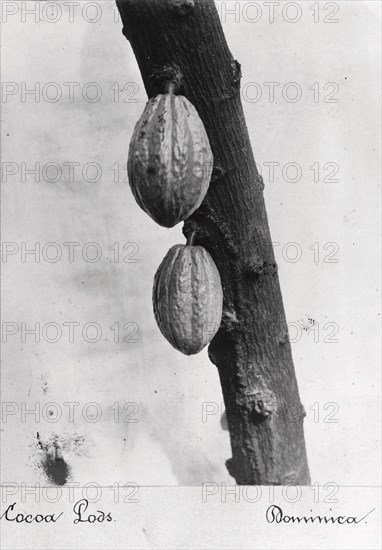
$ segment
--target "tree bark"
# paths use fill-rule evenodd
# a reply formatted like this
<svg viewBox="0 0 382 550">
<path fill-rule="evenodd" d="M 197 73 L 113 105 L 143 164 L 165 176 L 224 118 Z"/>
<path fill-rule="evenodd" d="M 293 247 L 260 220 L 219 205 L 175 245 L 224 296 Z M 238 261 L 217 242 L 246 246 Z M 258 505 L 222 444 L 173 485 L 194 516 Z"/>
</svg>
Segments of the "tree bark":
<svg viewBox="0 0 382 550">
<path fill-rule="evenodd" d="M 214 156 L 214 169 L 209 191 L 201 206 L 184 224 L 184 235 L 196 230 L 196 244 L 204 246 L 211 254 L 220 272 L 224 294 L 223 324 L 209 347 L 209 358 L 218 368 L 222 387 L 232 448 L 232 458 L 226 461 L 227 468 L 238 484 L 277 485 L 310 483 L 303 431 L 304 409 L 300 402 L 276 265 L 263 196 L 263 181 L 257 170 L 249 139 L 240 98 L 240 64 L 234 60 L 228 48 L 213 0 L 116 0 L 123 24 L 123 32 L 131 44 L 138 62 L 148 97 L 164 92 L 166 81 L 176 81 L 177 92 L 187 97 L 196 108 L 205 126 Z"/>
</svg>

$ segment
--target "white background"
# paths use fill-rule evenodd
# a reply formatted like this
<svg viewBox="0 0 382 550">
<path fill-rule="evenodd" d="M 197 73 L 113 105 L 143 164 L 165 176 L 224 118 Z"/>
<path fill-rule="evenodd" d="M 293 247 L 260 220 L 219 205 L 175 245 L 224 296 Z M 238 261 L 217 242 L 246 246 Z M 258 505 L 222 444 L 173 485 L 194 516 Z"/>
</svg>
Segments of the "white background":
<svg viewBox="0 0 382 550">
<path fill-rule="evenodd" d="M 112 1 L 77 5 L 73 22 L 69 22 L 69 8 L 61 4 L 62 15 L 52 24 L 57 8 L 40 8 L 41 22 L 26 14 L 22 2 L 3 2 L 18 11 L 2 22 L 2 80 L 16 93 L 2 95 L 2 238 L 16 253 L 3 257 L 3 322 L 18 329 L 3 345 L 2 396 L 12 414 L 2 415 L 2 482 L 47 484 L 35 434 L 49 447 L 56 435 L 60 453 L 70 467 L 70 481 L 84 484 L 92 481 L 102 486 L 131 481 L 143 485 L 200 485 L 204 482 L 233 482 L 223 463 L 231 456 L 228 433 L 221 428 L 222 397 L 217 372 L 204 351 L 191 358 L 182 356 L 163 339 L 152 315 L 151 292 L 153 275 L 170 245 L 184 241 L 180 226 L 170 230 L 158 227 L 136 204 L 126 183 L 124 170 L 131 133 L 147 99 L 133 53 L 121 30 Z M 379 92 L 379 3 L 354 1 L 331 3 L 306 1 L 285 9 L 286 1 L 275 7 L 274 23 L 270 23 L 269 7 L 260 2 L 224 2 L 227 14 L 220 4 L 224 30 L 232 52 L 242 65 L 243 104 L 257 164 L 263 173 L 267 209 L 281 282 L 301 397 L 306 409 L 305 432 L 312 482 L 352 486 L 379 486 L 379 296 Z M 128 322 L 138 325 L 138 342 L 115 342 L 110 326 L 118 322 L 121 328 Z M 96 323 L 103 333 L 98 343 L 87 342 L 80 332 L 86 323 Z M 59 342 L 49 342 L 56 332 L 43 333 L 46 323 L 57 323 L 63 331 Z M 138 423 L 126 422 L 125 403 L 136 403 Z M 56 263 L 45 260 L 56 252 L 43 246 L 53 241 L 63 255 Z M 23 338 L 22 322 L 29 329 L 40 322 L 40 343 L 32 333 Z M 122 262 L 133 249 L 123 250 L 125 243 L 135 243 L 137 263 Z M 22 258 L 22 242 L 28 249 L 40 243 L 39 263 L 31 253 Z M 90 421 L 88 404 L 96 402 L 101 416 L 97 422 Z M 302 178 L 293 183 L 294 169 L 281 171 L 287 163 L 298 163 Z M 95 241 L 103 252 L 100 261 L 90 262 L 96 250 L 83 247 Z M 58 163 L 63 173 L 54 183 L 55 169 L 43 172 L 46 163 Z M 96 183 L 95 171 L 81 172 L 87 163 L 97 163 L 102 173 Z M 48 416 L 49 403 L 63 414 L 59 420 Z M 96 83 L 103 96 L 94 103 L 95 87 L 85 88 L 89 82 Z M 80 323 L 70 343 L 67 323 Z M 40 82 L 39 100 L 22 90 L 34 88 Z M 72 263 L 65 242 L 77 242 Z M 33 167 L 40 162 L 40 177 L 22 172 Z M 330 179 L 328 163 L 336 163 L 339 172 Z M 121 254 L 118 262 L 110 247 L 118 242 Z M 284 87 L 296 82 L 302 98 L 293 103 L 296 87 Z M 77 402 L 73 418 L 69 417 L 67 402 Z M 78 83 L 71 102 L 67 82 Z M 277 83 L 273 102 L 266 83 Z M 77 163 L 71 182 L 67 162 Z M 277 163 L 272 181 L 267 165 Z M 317 163 L 320 169 L 318 180 L 310 167 Z M 213 414 L 202 416 L 206 402 Z M 36 415 L 25 413 L 25 409 L 38 408 Z M 309 248 L 318 243 L 319 257 Z M 332 250 L 334 262 L 324 261 Z M 53 103 L 58 88 L 63 95 Z"/>
</svg>

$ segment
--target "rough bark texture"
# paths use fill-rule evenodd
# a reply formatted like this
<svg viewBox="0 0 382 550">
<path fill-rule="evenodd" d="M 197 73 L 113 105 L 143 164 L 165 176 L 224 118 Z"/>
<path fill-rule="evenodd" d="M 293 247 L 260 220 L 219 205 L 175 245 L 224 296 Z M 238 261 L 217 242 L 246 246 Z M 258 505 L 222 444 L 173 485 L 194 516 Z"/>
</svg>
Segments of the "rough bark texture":
<svg viewBox="0 0 382 550">
<path fill-rule="evenodd" d="M 218 367 L 225 403 L 233 457 L 227 461 L 227 468 L 238 484 L 310 484 L 303 430 L 304 410 L 300 402 L 275 260 L 263 197 L 263 182 L 257 171 L 245 122 L 240 96 L 240 64 L 231 57 L 213 0 L 116 0 L 123 22 L 123 32 L 130 42 L 138 62 L 148 96 L 163 92 L 170 79 L 176 81 L 176 92 L 185 95 L 196 108 L 205 125 L 214 156 L 214 168 L 210 188 L 200 208 L 185 222 L 184 231 L 186 236 L 192 231 L 197 231 L 195 244 L 204 246 L 211 254 L 220 272 L 224 293 L 224 307 L 222 325 L 209 347 L 209 358 Z"/>
</svg>

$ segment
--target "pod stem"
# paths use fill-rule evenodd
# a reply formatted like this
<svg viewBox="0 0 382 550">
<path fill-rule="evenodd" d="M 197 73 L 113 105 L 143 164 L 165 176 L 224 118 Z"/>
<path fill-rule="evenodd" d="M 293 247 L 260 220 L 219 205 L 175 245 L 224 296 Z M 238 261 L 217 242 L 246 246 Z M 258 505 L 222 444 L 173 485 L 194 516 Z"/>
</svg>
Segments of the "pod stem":
<svg viewBox="0 0 382 550">
<path fill-rule="evenodd" d="M 196 230 L 189 232 L 187 239 L 187 246 L 193 246 L 195 241 L 196 235 Z"/>
<path fill-rule="evenodd" d="M 164 88 L 165 93 L 172 94 L 174 93 L 176 87 L 176 83 L 174 81 L 170 80 L 165 83 Z"/>
</svg>

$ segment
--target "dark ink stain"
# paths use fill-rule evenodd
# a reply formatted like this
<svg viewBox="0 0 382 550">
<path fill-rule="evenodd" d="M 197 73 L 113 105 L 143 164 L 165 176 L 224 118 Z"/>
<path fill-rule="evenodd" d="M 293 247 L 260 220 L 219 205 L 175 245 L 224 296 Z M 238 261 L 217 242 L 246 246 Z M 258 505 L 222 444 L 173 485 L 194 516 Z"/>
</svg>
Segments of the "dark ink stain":
<svg viewBox="0 0 382 550">
<path fill-rule="evenodd" d="M 305 315 L 306 319 L 300 319 L 298 322 L 302 330 L 306 332 L 309 332 L 311 328 L 317 324 L 317 321 L 315 320 L 311 317 L 307 315 Z"/>
<path fill-rule="evenodd" d="M 46 373 L 41 376 L 41 388 L 42 390 L 44 395 L 47 393 L 48 389 L 48 374 Z"/>
<path fill-rule="evenodd" d="M 37 443 L 38 447 L 44 454 L 41 462 L 45 474 L 52 483 L 59 486 L 63 486 L 67 482 L 70 472 L 70 468 L 63 458 L 58 443 L 58 437 L 54 435 L 52 442 L 48 443 L 44 443 L 41 441 L 39 433 L 37 431 Z"/>
</svg>

